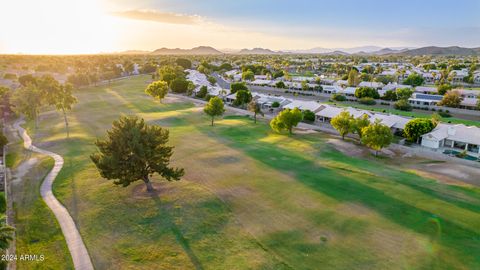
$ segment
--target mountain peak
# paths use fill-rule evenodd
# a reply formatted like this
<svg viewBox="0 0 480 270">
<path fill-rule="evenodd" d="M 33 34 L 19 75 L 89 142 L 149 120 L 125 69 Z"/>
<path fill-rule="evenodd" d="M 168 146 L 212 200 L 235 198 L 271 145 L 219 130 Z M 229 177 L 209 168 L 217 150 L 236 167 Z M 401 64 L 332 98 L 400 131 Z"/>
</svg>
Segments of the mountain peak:
<svg viewBox="0 0 480 270">
<path fill-rule="evenodd" d="M 199 46 L 191 49 L 181 49 L 177 48 L 173 49 L 166 48 L 164 47 L 153 51 L 152 54 L 163 55 L 214 55 L 223 54 L 223 53 L 210 46 Z"/>
</svg>

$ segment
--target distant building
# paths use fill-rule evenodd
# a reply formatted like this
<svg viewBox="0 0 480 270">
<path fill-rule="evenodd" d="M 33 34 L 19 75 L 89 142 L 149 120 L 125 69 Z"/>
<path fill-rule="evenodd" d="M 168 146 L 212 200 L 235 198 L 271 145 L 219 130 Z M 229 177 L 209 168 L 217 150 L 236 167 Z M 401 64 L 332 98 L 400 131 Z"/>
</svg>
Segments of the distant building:
<svg viewBox="0 0 480 270">
<path fill-rule="evenodd" d="M 413 93 L 412 97 L 408 99 L 408 101 L 412 106 L 417 107 L 428 107 L 437 105 L 443 98 L 443 96 L 441 95 L 434 95 L 417 93 Z"/>
<path fill-rule="evenodd" d="M 381 89 L 384 85 L 383 83 L 379 82 L 366 82 L 364 81 L 362 82 L 357 86 L 362 87 L 370 87 L 376 89 Z"/>
</svg>

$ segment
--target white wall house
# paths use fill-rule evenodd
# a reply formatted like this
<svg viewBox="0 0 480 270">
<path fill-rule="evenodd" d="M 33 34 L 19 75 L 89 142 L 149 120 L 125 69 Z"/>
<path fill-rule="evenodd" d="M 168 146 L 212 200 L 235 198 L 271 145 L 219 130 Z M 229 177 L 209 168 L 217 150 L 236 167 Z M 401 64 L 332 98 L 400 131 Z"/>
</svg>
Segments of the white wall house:
<svg viewBox="0 0 480 270">
<path fill-rule="evenodd" d="M 460 70 L 452 70 L 449 75 L 450 76 L 452 77 L 452 82 L 456 83 L 460 83 L 463 82 L 463 79 L 468 76 L 468 70 L 464 69 Z"/>
<path fill-rule="evenodd" d="M 223 89 L 216 83 L 213 85 L 209 82 L 206 75 L 196 70 L 190 69 L 185 70 L 188 72 L 187 79 L 191 81 L 196 86 L 194 90 L 193 91 L 194 94 L 197 94 L 202 86 L 206 86 L 207 88 L 208 94 L 214 96 L 223 96 L 229 93 L 231 91 L 228 89 Z"/>
<path fill-rule="evenodd" d="M 436 94 L 438 91 L 436 87 L 429 87 L 421 86 L 417 86 L 416 88 L 415 86 L 414 92 L 418 93 L 429 94 Z"/>
<path fill-rule="evenodd" d="M 474 74 L 474 83 L 476 84 L 480 84 L 480 71 L 476 71 Z"/>
<path fill-rule="evenodd" d="M 337 85 L 321 85 L 322 89 L 323 89 L 322 92 L 325 93 L 330 94 L 334 94 L 342 92 L 343 90 L 344 89 Z"/>
<path fill-rule="evenodd" d="M 383 83 L 379 82 L 366 82 L 364 81 L 362 82 L 357 86 L 362 87 L 369 87 L 377 89 L 381 89 L 384 85 Z"/>
<path fill-rule="evenodd" d="M 252 98 L 260 105 L 262 109 L 272 109 L 273 107 L 272 108 L 273 103 L 278 102 L 280 106 L 279 107 L 280 109 L 284 107 L 286 105 L 292 102 L 291 100 L 286 98 L 282 96 L 272 96 L 254 92 L 252 92 Z"/>
<path fill-rule="evenodd" d="M 445 148 L 460 151 L 466 150 L 469 154 L 480 158 L 480 128 L 473 126 L 466 126 L 462 124 L 454 125 L 443 124 L 439 124 L 432 132 L 422 135 L 422 141 L 421 145 L 428 148 L 435 149 L 441 149 Z"/>
<path fill-rule="evenodd" d="M 408 99 L 408 101 L 412 106 L 417 107 L 427 107 L 434 106 L 442 100 L 443 96 L 439 95 L 434 95 L 417 93 L 413 93 L 411 98 Z"/>
<path fill-rule="evenodd" d="M 309 110 L 315 113 L 319 111 L 323 105 L 315 101 L 294 100 L 293 100 L 291 100 L 291 103 L 289 103 L 282 107 L 285 109 L 292 109 L 297 108 L 301 110 L 302 111 Z"/>
</svg>

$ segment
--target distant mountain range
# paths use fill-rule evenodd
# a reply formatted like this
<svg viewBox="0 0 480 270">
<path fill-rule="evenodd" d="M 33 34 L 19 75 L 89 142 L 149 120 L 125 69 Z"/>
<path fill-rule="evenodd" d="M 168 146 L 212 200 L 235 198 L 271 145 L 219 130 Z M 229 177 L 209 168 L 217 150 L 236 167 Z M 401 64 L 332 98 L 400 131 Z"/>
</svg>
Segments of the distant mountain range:
<svg viewBox="0 0 480 270">
<path fill-rule="evenodd" d="M 330 48 L 332 49 L 318 47 L 306 50 L 296 50 L 276 51 L 266 48 L 240 49 L 242 50 L 225 49 L 221 51 L 209 46 L 201 46 L 190 49 L 183 49 L 177 48 L 173 49 L 167 48 L 161 48 L 151 52 L 147 51 L 129 50 L 131 51 L 120 52 L 120 54 L 143 54 L 166 55 L 213 55 L 230 54 L 253 55 L 268 55 L 291 54 L 312 54 L 335 55 L 393 55 L 393 54 L 414 56 L 421 55 L 480 55 L 480 47 L 474 48 L 467 48 L 455 46 L 445 47 L 441 47 L 431 46 L 418 48 L 406 47 L 398 47 L 384 48 L 376 46 L 366 46 L 350 48 Z"/>
<path fill-rule="evenodd" d="M 446 47 L 442 47 L 428 46 L 430 47 L 425 47 L 414 49 L 408 50 L 400 53 L 402 54 L 415 56 L 418 55 L 465 55 L 463 56 L 470 55 L 480 55 L 480 47 L 474 48 L 466 48 L 455 46 Z"/>
<path fill-rule="evenodd" d="M 273 51 L 269 49 L 259 48 L 254 48 L 252 49 L 243 49 L 237 52 L 236 54 L 259 54 L 263 55 L 276 54 L 284 54 L 284 52 L 278 51 Z M 235 53 L 234 51 L 233 53 Z"/>
<path fill-rule="evenodd" d="M 215 55 L 224 54 L 220 51 L 219 51 L 212 47 L 206 46 L 198 46 L 200 47 L 195 47 L 191 49 L 181 49 L 177 48 L 173 49 L 165 48 L 158 49 L 152 52 L 151 53 L 151 54 L 160 55 Z"/>
</svg>

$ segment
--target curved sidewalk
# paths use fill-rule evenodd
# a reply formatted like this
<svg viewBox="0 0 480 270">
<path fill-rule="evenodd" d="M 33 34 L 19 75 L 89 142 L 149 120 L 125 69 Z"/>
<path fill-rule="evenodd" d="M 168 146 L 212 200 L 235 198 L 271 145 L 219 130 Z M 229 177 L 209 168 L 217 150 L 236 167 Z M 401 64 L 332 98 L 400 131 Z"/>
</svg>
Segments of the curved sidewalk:
<svg viewBox="0 0 480 270">
<path fill-rule="evenodd" d="M 63 158 L 59 155 L 50 151 L 44 150 L 32 145 L 32 141 L 25 129 L 20 126 L 24 121 L 22 119 L 15 122 L 14 127 L 18 132 L 24 142 L 24 147 L 29 150 L 52 157 L 55 162 L 53 169 L 48 174 L 45 178 L 41 186 L 40 192 L 42 197 L 45 202 L 55 215 L 60 226 L 65 239 L 73 261 L 74 266 L 76 270 L 93 270 L 94 268 L 87 250 L 79 233 L 72 218 L 65 207 L 54 197 L 52 190 L 52 184 L 59 172 L 62 168 L 64 163 Z"/>
</svg>

